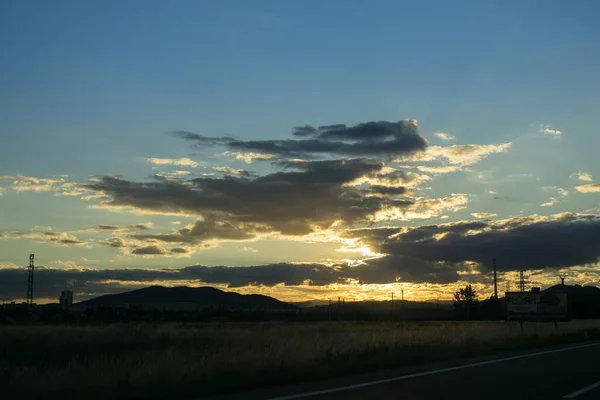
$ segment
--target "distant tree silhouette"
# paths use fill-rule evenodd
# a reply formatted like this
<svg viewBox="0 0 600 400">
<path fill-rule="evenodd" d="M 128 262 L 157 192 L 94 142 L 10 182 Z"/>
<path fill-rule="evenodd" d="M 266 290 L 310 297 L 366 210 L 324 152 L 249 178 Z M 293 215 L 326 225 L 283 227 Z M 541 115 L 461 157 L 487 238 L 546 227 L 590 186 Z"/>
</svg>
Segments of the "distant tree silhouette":
<svg viewBox="0 0 600 400">
<path fill-rule="evenodd" d="M 467 285 L 454 293 L 454 306 L 456 314 L 459 319 L 465 319 L 469 320 L 478 318 L 478 310 L 479 306 L 477 298 L 478 298 L 478 294 L 475 289 L 473 289 L 471 285 Z"/>
</svg>

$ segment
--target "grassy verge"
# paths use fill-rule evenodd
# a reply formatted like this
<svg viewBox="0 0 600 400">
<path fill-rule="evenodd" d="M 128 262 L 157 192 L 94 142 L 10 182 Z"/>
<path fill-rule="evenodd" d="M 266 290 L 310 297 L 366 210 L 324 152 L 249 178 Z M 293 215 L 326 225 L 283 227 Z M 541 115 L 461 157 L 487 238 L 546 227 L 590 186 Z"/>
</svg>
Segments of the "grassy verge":
<svg viewBox="0 0 600 400">
<path fill-rule="evenodd" d="M 205 395 L 234 390 L 243 390 L 310 379 L 315 379 L 442 360 L 510 351 L 600 338 L 600 320 L 562 322 L 556 330 L 552 324 L 525 324 L 523 332 L 516 323 L 495 322 L 367 323 L 283 324 L 233 324 L 211 325 L 177 324 L 125 324 L 97 326 L 0 326 L 0 385 L 6 398 L 57 398 L 64 394 L 92 399 L 132 396 L 149 398 Z"/>
</svg>

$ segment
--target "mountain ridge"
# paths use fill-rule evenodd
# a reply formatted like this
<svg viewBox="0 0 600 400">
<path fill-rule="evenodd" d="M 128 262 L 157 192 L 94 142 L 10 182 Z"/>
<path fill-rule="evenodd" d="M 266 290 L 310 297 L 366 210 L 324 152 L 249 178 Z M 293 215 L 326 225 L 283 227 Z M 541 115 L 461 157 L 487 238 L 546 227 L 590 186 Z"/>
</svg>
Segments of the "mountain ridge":
<svg viewBox="0 0 600 400">
<path fill-rule="evenodd" d="M 268 296 L 257 294 L 241 294 L 234 292 L 227 292 L 211 287 L 199 287 L 195 288 L 186 286 L 168 287 L 155 285 L 149 287 L 121 293 L 105 295 L 77 303 L 76 306 L 95 307 L 115 307 L 133 304 L 158 304 L 191 303 L 199 306 L 212 307 L 220 307 L 228 309 L 259 310 L 275 310 L 288 311 L 297 310 L 297 307 Z"/>
</svg>

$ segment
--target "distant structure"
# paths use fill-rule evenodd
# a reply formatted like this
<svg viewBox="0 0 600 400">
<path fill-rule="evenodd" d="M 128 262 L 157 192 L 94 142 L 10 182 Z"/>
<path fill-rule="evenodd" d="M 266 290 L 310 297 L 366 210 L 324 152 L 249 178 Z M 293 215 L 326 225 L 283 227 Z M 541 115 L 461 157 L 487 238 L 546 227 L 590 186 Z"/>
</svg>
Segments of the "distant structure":
<svg viewBox="0 0 600 400">
<path fill-rule="evenodd" d="M 524 271 L 522 270 L 521 269 L 519 277 L 520 276 L 519 284 L 520 292 L 525 292 L 525 286 Z"/>
<path fill-rule="evenodd" d="M 531 292 L 537 293 L 541 292 L 541 287 L 532 287 L 531 290 Z"/>
<path fill-rule="evenodd" d="M 31 306 L 32 304 L 33 306 L 33 292 L 34 270 L 34 254 L 30 254 L 30 262 L 28 270 L 28 282 L 27 299 L 26 303 Z"/>
<path fill-rule="evenodd" d="M 493 264 L 493 271 L 494 289 L 494 297 L 497 301 L 498 297 L 497 276 L 497 267 L 496 260 L 495 258 L 492 260 Z"/>
<path fill-rule="evenodd" d="M 61 295 L 59 299 L 60 305 L 61 310 L 65 311 L 69 310 L 73 303 L 73 292 L 71 291 L 62 291 Z"/>
<path fill-rule="evenodd" d="M 564 274 L 559 274 L 559 278 L 561 279 L 561 285 L 564 286 L 565 282 L 564 284 L 565 279 L 567 276 L 567 275 L 563 273 Z"/>
</svg>

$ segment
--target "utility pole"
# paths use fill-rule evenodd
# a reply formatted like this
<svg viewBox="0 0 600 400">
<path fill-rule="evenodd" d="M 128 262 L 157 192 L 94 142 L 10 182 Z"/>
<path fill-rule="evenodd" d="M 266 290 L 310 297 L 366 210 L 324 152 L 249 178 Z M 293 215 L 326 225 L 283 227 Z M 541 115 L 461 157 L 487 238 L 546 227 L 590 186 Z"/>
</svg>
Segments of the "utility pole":
<svg viewBox="0 0 600 400">
<path fill-rule="evenodd" d="M 520 272 L 520 292 L 525 292 L 525 287 L 524 272 L 522 269 Z"/>
<path fill-rule="evenodd" d="M 338 301 L 337 318 L 339 322 L 341 318 L 341 297 L 338 297 Z"/>
<path fill-rule="evenodd" d="M 404 318 L 404 291 L 405 290 L 401 289 L 401 316 L 403 320 Z"/>
<path fill-rule="evenodd" d="M 494 296 L 495 300 L 498 300 L 498 296 L 497 279 L 497 267 L 496 260 L 494 257 L 493 262 L 493 270 L 494 288 Z"/>
<path fill-rule="evenodd" d="M 332 303 L 331 299 L 329 299 L 329 303 L 328 310 L 329 321 L 331 321 L 331 313 Z"/>
<path fill-rule="evenodd" d="M 30 262 L 28 270 L 28 281 L 27 300 L 27 304 L 31 306 L 32 304 L 33 306 L 33 292 L 34 270 L 34 254 L 30 254 Z"/>
<path fill-rule="evenodd" d="M 565 274 L 559 274 L 559 278 L 561 279 L 561 285 L 564 286 L 565 277 L 566 279 L 567 275 Z"/>
</svg>

